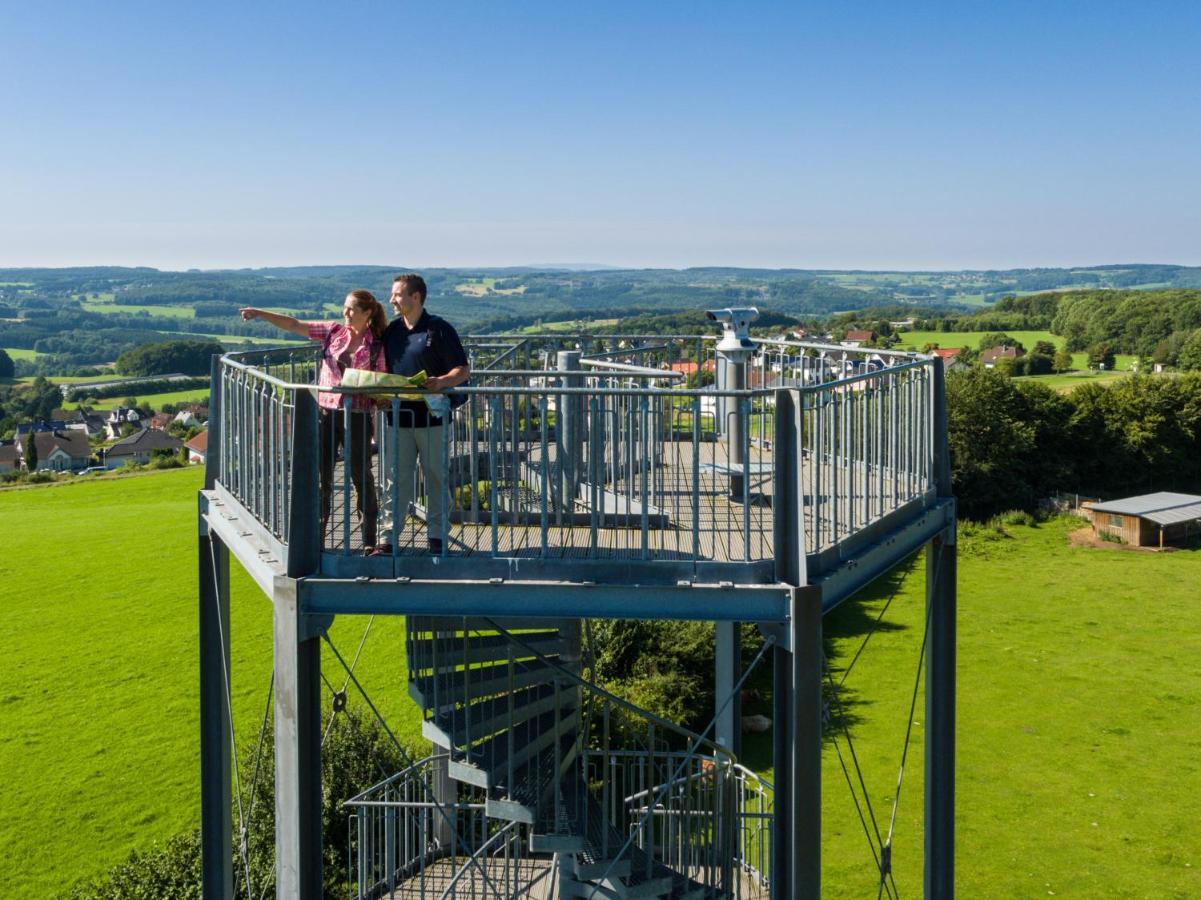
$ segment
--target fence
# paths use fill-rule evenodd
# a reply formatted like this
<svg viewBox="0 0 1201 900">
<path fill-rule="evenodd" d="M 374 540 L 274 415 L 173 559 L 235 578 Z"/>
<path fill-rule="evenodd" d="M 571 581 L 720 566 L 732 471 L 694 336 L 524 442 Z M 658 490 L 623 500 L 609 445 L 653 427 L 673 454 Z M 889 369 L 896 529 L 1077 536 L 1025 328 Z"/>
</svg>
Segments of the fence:
<svg viewBox="0 0 1201 900">
<path fill-rule="evenodd" d="M 766 341 L 748 365 L 745 391 L 683 385 L 715 361 L 711 343 L 699 338 L 631 338 L 609 342 L 548 339 L 479 340 L 471 346 L 478 366 L 469 385 L 449 393 L 463 402 L 442 429 L 418 429 L 421 407 L 387 392 L 365 428 L 352 408 L 358 390 L 342 389 L 342 409 L 322 412 L 343 426 L 318 428 L 319 456 L 328 461 L 321 545 L 326 554 L 359 555 L 387 533 L 391 557 L 429 553 L 460 557 L 716 562 L 770 566 L 773 559 L 773 483 L 782 448 L 799 461 L 806 553 L 828 552 L 881 518 L 932 495 L 934 404 L 932 362 L 925 357 Z M 217 479 L 277 538 L 287 545 L 292 496 L 301 485 L 294 484 L 295 406 L 313 393 L 314 353 L 307 349 L 229 355 L 221 360 L 219 380 L 220 466 Z M 801 400 L 799 429 L 779 435 L 775 414 L 778 391 L 795 391 Z M 412 465 L 414 433 L 430 440 L 421 448 L 434 465 Z M 377 505 L 383 527 L 394 533 L 376 532 Z"/>
</svg>

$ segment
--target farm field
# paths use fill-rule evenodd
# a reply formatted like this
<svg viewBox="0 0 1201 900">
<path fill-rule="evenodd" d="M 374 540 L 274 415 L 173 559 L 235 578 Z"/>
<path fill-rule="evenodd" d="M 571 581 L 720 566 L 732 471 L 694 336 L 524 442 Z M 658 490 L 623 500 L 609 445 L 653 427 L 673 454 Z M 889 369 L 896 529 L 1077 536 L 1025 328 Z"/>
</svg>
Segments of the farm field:
<svg viewBox="0 0 1201 900">
<path fill-rule="evenodd" d="M 991 332 L 951 332 L 913 331 L 899 333 L 901 349 L 920 350 L 926 343 L 934 343 L 944 348 L 969 347 L 979 349 L 980 338 Z M 1065 343 L 1064 338 L 1047 331 L 1008 331 L 1009 336 L 1022 343 L 1028 353 L 1037 341 L 1049 341 L 1060 349 Z M 1115 361 L 1118 372 L 1129 370 L 1136 357 L 1126 354 L 1115 354 Z M 1087 353 L 1077 352 L 1073 354 L 1073 365 L 1081 369 L 1087 369 Z"/>
<path fill-rule="evenodd" d="M 0 348 L 4 350 L 12 360 L 34 360 L 40 355 L 35 350 L 20 348 Z"/>
<path fill-rule="evenodd" d="M 957 883 L 962 896 L 1194 896 L 1201 893 L 1201 867 L 1188 798 L 1201 789 L 1201 613 L 1194 586 L 1201 581 L 1201 550 L 1162 554 L 1072 547 L 1067 539 L 1078 520 L 1055 520 L 1036 527 L 1006 525 L 1006 533 L 964 525 L 960 534 Z M 13 861 L 0 879 L 2 896 L 42 895 L 102 871 L 136 848 L 194 826 L 197 813 L 195 590 L 195 496 L 201 472 L 192 469 L 0 492 L 0 568 L 14 640 L 0 665 L 0 833 Z M 876 818 L 885 832 L 896 784 L 923 625 L 924 570 L 920 558 L 827 617 L 825 627 L 837 679 L 886 603 L 882 624 L 847 677 L 841 699 Z M 269 605 L 234 562 L 232 566 L 234 713 L 240 746 L 254 741 L 262 713 L 271 656 Z M 871 855 L 831 742 L 824 756 L 825 895 L 855 899 L 875 894 Z M 405 695 L 401 622 L 376 619 L 358 672 L 407 740 L 419 733 L 416 710 Z M 921 891 L 922 706 L 918 700 L 893 844 L 896 887 L 906 897 Z M 346 616 L 335 623 L 333 639 L 344 653 L 353 651 L 366 621 Z M 744 760 L 759 769 L 770 765 L 770 736 L 749 742 Z M 43 838 L 61 828 L 71 822 L 72 848 Z M 326 673 L 336 683 L 335 662 L 325 653 Z M 1136 615 L 1153 602 L 1155 615 Z"/>
<path fill-rule="evenodd" d="M 178 305 L 126 305 L 108 301 L 88 300 L 81 304 L 86 311 L 104 314 L 122 314 L 145 313 L 153 317 L 184 319 L 195 319 L 195 311 L 192 306 Z"/>
<path fill-rule="evenodd" d="M 210 395 L 210 388 L 204 387 L 186 390 L 149 394 L 142 394 L 132 387 L 129 395 L 118 396 L 100 399 L 90 405 L 93 410 L 110 410 L 123 404 L 124 400 L 130 395 L 136 398 L 140 404 L 147 404 L 158 412 L 166 404 L 192 403 L 202 401 Z M 80 403 L 69 403 L 70 407 L 77 408 Z"/>
<path fill-rule="evenodd" d="M 21 639 L 9 643 L 0 665 L 0 840 L 9 850 L 9 860 L 0 876 L 0 897 L 46 896 L 122 861 L 131 850 L 195 827 L 198 817 L 196 589 L 196 495 L 203 475 L 196 468 L 0 492 L 0 574 L 9 629 Z M 231 666 L 235 676 L 234 713 L 238 742 L 244 748 L 258 736 L 271 662 L 271 614 L 268 602 L 234 562 L 231 566 Z M 403 740 L 417 738 L 420 723 L 402 682 L 404 646 L 400 620 L 376 620 L 357 671 Z M 347 616 L 335 624 L 331 637 L 342 652 L 352 654 L 367 621 Z M 340 687 L 335 660 L 324 654 L 326 675 Z"/>
</svg>

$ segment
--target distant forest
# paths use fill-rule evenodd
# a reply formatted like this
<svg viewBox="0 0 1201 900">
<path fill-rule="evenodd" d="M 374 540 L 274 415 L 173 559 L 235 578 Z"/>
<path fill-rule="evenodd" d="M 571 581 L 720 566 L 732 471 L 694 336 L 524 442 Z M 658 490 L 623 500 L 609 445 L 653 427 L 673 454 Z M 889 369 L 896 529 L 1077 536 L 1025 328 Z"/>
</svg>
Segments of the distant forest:
<svg viewBox="0 0 1201 900">
<path fill-rule="evenodd" d="M 464 333 L 510 330 L 562 322 L 619 320 L 626 330 L 639 318 L 681 314 L 730 305 L 754 305 L 780 322 L 815 321 L 867 309 L 920 317 L 938 327 L 956 329 L 970 319 L 979 328 L 1046 328 L 1065 334 L 1073 346 L 1095 343 L 1099 332 L 1121 343 L 1121 351 L 1148 355 L 1173 333 L 1196 328 L 1189 290 L 1201 289 L 1201 267 L 1126 265 L 1085 268 L 958 272 L 889 272 L 702 268 L 679 270 L 426 269 L 430 309 L 450 319 Z M 239 307 L 251 305 L 288 311 L 302 318 L 332 318 L 347 290 L 364 287 L 386 300 L 392 277 L 407 267 L 318 266 L 245 270 L 168 272 L 147 268 L 0 269 L 0 347 L 26 352 L 15 355 L 18 374 L 63 374 L 114 361 L 120 354 L 142 345 L 180 337 L 216 338 L 227 346 L 248 339 L 280 339 L 280 333 L 261 322 L 243 323 L 236 314 Z M 1045 291 L 1070 291 L 1059 295 L 1023 296 Z M 1117 291 L 1126 299 L 1116 305 L 1111 298 Z M 1147 324 L 1116 325 L 1137 319 Z"/>
</svg>

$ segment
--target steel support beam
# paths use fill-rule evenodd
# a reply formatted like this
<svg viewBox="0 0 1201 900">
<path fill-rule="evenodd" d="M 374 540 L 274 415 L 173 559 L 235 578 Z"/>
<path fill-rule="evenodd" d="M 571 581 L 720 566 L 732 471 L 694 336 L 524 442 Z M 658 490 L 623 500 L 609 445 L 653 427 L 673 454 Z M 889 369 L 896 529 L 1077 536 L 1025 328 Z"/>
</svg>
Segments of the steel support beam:
<svg viewBox="0 0 1201 900">
<path fill-rule="evenodd" d="M 229 658 L 229 553 L 219 537 L 208 532 L 202 515 L 199 543 L 199 646 L 201 842 L 202 876 L 202 895 L 205 900 L 229 900 L 233 895 L 232 854 L 232 794 L 230 726 L 227 686 Z"/>
<path fill-rule="evenodd" d="M 950 526 L 930 542 L 927 552 L 927 615 L 929 626 L 926 672 L 925 796 L 924 800 L 925 840 L 924 893 L 933 900 L 948 900 L 954 896 L 954 850 L 956 705 L 957 554 L 953 506 Z M 940 497 L 951 497 L 952 488 L 947 429 L 944 374 L 942 363 L 939 359 L 934 365 L 934 458 L 935 480 Z"/>
<path fill-rule="evenodd" d="M 731 751 L 736 756 L 741 755 L 741 703 L 739 695 L 730 696 L 741 674 L 741 643 L 740 626 L 737 621 L 720 621 L 715 623 L 715 714 L 717 718 L 715 728 L 715 742 Z"/>
<path fill-rule="evenodd" d="M 349 579 L 308 578 L 300 581 L 301 611 L 307 615 L 368 614 L 419 615 L 443 615 L 452 609 L 455 615 L 512 618 L 600 618 L 717 621 L 745 620 L 782 622 L 788 617 L 789 595 L 786 585 L 719 585 L 665 586 L 485 580 Z"/>
<path fill-rule="evenodd" d="M 822 588 L 808 585 L 803 524 L 803 494 L 801 474 L 802 417 L 799 391 L 776 391 L 775 454 L 775 494 L 778 505 L 774 523 L 777 579 L 791 586 L 789 620 L 786 626 L 786 646 L 774 649 L 773 744 L 776 783 L 772 843 L 772 891 L 775 898 L 820 897 L 821 875 L 821 814 L 822 671 L 823 659 L 822 634 Z"/>
<path fill-rule="evenodd" d="M 229 710 L 226 695 L 229 660 L 229 555 L 226 545 L 209 528 L 206 519 L 208 501 L 203 492 L 199 496 L 198 518 L 200 746 L 202 893 L 203 900 L 229 900 L 233 894 L 232 855 L 232 765 Z M 220 468 L 222 436 L 221 371 L 220 355 L 213 355 L 211 363 L 211 396 L 208 452 L 206 457 L 204 487 L 210 490 L 215 486 Z"/>
<path fill-rule="evenodd" d="M 276 763 L 276 859 L 277 897 L 319 900 L 322 895 L 320 638 L 301 639 L 301 624 L 295 579 L 278 578 L 273 594 L 275 759 Z"/>
<path fill-rule="evenodd" d="M 926 565 L 929 632 L 926 667 L 925 810 L 925 896 L 934 900 L 945 900 L 954 896 L 954 825 L 956 697 L 956 588 L 957 554 L 952 532 L 934 539 L 928 547 Z"/>
</svg>

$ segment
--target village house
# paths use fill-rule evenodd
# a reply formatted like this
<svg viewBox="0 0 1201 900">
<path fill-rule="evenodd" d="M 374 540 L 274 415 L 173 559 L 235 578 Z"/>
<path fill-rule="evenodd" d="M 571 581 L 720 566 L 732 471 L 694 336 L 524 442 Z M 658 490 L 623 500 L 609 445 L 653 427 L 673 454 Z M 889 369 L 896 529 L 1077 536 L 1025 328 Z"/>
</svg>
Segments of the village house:
<svg viewBox="0 0 1201 900">
<path fill-rule="evenodd" d="M 177 412 L 172 421 L 187 427 L 195 427 L 203 425 L 204 420 L 198 419 L 194 412 L 188 409 L 184 409 Z"/>
<path fill-rule="evenodd" d="M 101 414 L 86 412 L 80 409 L 68 410 L 67 409 L 54 410 L 52 418 L 63 421 L 66 430 L 80 431 L 90 437 L 94 437 L 105 432 L 105 419 Z"/>
<path fill-rule="evenodd" d="M 1190 536 L 1201 533 L 1201 496 L 1168 492 L 1158 492 L 1112 501 L 1081 504 L 1091 521 L 1095 534 L 1116 537 L 1122 542 L 1136 546 L 1160 546 L 1187 541 Z"/>
<path fill-rule="evenodd" d="M 135 409 L 118 406 L 111 410 L 108 417 L 105 421 L 105 428 L 109 439 L 120 438 L 122 426 L 131 425 L 140 429 L 145 427 L 141 414 Z"/>
<path fill-rule="evenodd" d="M 858 348 L 865 344 L 876 340 L 877 336 L 876 332 L 868 330 L 849 330 L 845 337 L 840 343 L 842 346 L 850 348 Z"/>
<path fill-rule="evenodd" d="M 15 436 L 18 438 L 31 432 L 38 433 L 51 433 L 61 431 L 65 431 L 67 427 L 67 423 L 63 420 L 55 418 L 47 420 L 39 420 L 32 422 L 20 423 L 15 426 Z"/>
<path fill-rule="evenodd" d="M 987 369 L 993 369 L 1001 359 L 1014 359 L 1025 354 L 1016 347 L 1009 345 L 1002 345 L 996 347 L 990 348 L 982 352 L 980 358 L 982 365 Z"/>
<path fill-rule="evenodd" d="M 17 437 L 16 446 L 23 461 L 27 441 L 33 438 L 37 454 L 37 471 L 77 472 L 89 467 L 92 451 L 85 433 L 77 431 L 64 430 L 56 432 L 36 432 Z"/>
<path fill-rule="evenodd" d="M 185 445 L 180 440 L 162 430 L 151 428 L 144 428 L 136 433 L 118 441 L 108 448 L 105 455 L 105 468 L 114 469 L 131 463 L 142 464 L 148 463 L 158 451 L 167 451 L 176 453 Z"/>
<path fill-rule="evenodd" d="M 189 463 L 202 464 L 206 463 L 207 449 L 207 442 L 208 432 L 205 430 L 196 435 L 184 445 L 188 448 L 188 459 Z"/>
<path fill-rule="evenodd" d="M 931 351 L 932 355 L 943 360 L 944 371 L 949 371 L 962 365 L 960 356 L 962 352 L 962 348 L 935 348 Z"/>
</svg>

